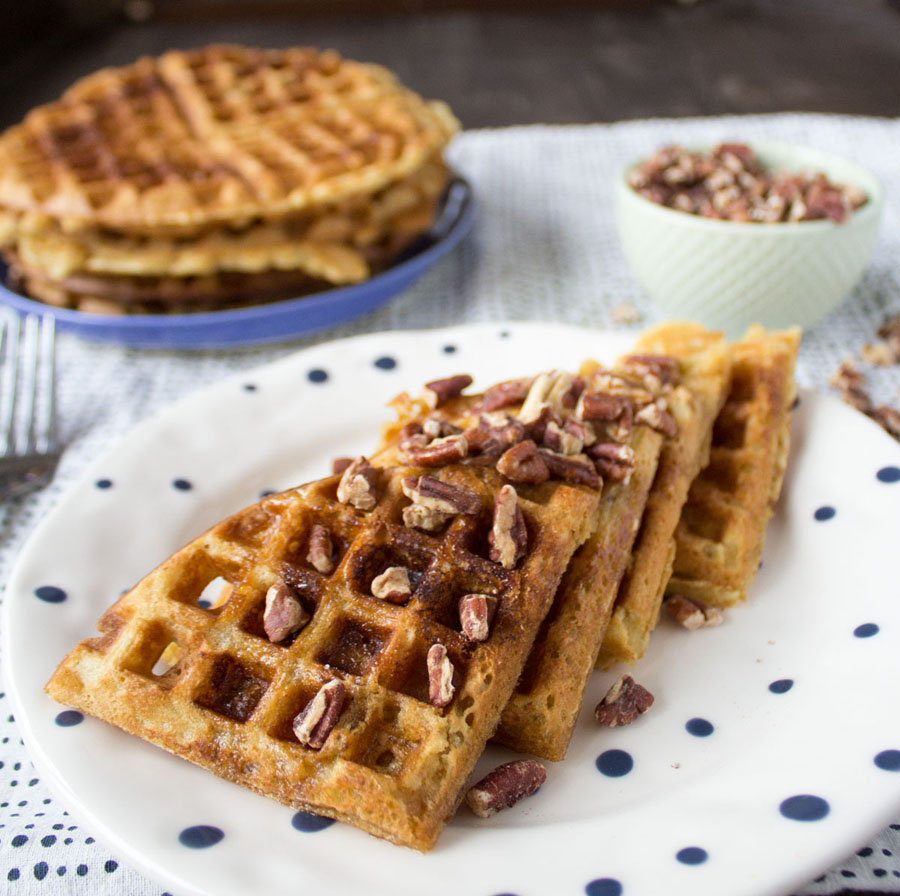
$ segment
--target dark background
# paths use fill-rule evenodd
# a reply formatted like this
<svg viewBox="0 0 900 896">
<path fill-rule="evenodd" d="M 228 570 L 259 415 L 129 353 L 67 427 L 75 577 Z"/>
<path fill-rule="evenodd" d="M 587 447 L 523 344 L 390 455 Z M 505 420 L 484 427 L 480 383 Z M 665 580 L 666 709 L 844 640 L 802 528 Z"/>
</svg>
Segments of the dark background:
<svg viewBox="0 0 900 896">
<path fill-rule="evenodd" d="M 702 0 L 689 4 L 660 0 L 597 0 L 593 3 L 423 0 L 332 0 L 326 3 L 299 0 L 8 0 L 0 8 L 0 126 L 15 122 L 34 104 L 54 98 L 74 79 L 104 65 L 128 63 L 141 54 L 223 40 L 266 46 L 301 44 L 332 47 L 353 58 L 385 63 L 425 97 L 446 99 L 467 128 L 536 122 L 567 123 L 647 117 L 796 110 L 900 116 L 900 0 Z"/>
</svg>

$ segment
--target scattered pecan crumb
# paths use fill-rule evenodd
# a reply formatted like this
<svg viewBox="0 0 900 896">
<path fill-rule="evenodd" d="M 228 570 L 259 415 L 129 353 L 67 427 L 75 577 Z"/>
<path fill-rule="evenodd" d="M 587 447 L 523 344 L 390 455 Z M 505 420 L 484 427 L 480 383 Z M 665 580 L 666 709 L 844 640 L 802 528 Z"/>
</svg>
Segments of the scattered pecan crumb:
<svg viewBox="0 0 900 896">
<path fill-rule="evenodd" d="M 615 682 L 595 709 L 595 717 L 598 723 L 607 727 L 615 727 L 628 725 L 649 709 L 654 701 L 653 695 L 626 673 Z"/>
<path fill-rule="evenodd" d="M 370 510 L 374 508 L 377 502 L 375 489 L 377 481 L 377 471 L 368 461 L 365 457 L 361 456 L 353 460 L 349 466 L 343 471 L 337 490 L 338 501 L 348 504 L 360 510 Z"/>
<path fill-rule="evenodd" d="M 317 750 L 322 748 L 342 713 L 346 702 L 346 687 L 341 680 L 332 680 L 322 686 L 313 698 L 293 721 L 292 728 L 297 739 L 301 744 Z"/>
<path fill-rule="evenodd" d="M 482 818 L 488 818 L 500 811 L 514 805 L 522 799 L 535 793 L 546 780 L 546 769 L 535 759 L 521 759 L 506 763 L 496 768 L 469 789 L 466 795 L 466 801 L 473 813 Z"/>
<path fill-rule="evenodd" d="M 279 643 L 302 628 L 311 618 L 295 593 L 288 585 L 281 581 L 272 585 L 267 591 L 265 599 L 265 606 L 263 618 L 263 627 L 269 640 L 273 643 Z"/>
<path fill-rule="evenodd" d="M 694 630 L 704 627 L 716 627 L 724 621 L 724 615 L 720 609 L 696 598 L 691 598 L 678 593 L 673 593 L 666 598 L 665 605 L 671 616 L 683 627 L 689 630 Z"/>
<path fill-rule="evenodd" d="M 446 707 L 452 702 L 455 692 L 455 688 L 452 681 L 454 668 L 449 658 L 446 647 L 437 642 L 430 647 L 426 657 L 426 662 L 429 684 L 429 701 L 435 706 L 442 708 Z"/>
<path fill-rule="evenodd" d="M 319 572 L 326 575 L 334 571 L 334 546 L 328 529 L 322 525 L 317 523 L 312 526 L 310 534 L 307 558 L 308 562 Z"/>
<path fill-rule="evenodd" d="M 496 611 L 498 601 L 495 596 L 478 593 L 463 595 L 459 602 L 459 613 L 462 633 L 467 640 L 475 642 L 483 642 L 488 638 L 492 621 Z"/>
<path fill-rule="evenodd" d="M 465 388 L 472 384 L 473 378 L 466 373 L 436 380 L 426 383 L 423 392 L 423 399 L 428 406 L 434 409 L 459 396 Z"/>
<path fill-rule="evenodd" d="M 412 593 L 412 589 L 408 569 L 401 566 L 390 566 L 372 580 L 369 592 L 375 597 L 396 604 L 402 604 L 408 601 Z"/>
</svg>

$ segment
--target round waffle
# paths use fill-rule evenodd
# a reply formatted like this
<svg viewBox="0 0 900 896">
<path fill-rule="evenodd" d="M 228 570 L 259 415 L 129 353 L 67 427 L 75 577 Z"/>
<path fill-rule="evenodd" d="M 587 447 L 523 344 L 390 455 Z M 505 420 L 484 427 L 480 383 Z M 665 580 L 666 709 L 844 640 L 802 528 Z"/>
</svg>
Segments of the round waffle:
<svg viewBox="0 0 900 896">
<path fill-rule="evenodd" d="M 35 109 L 0 137 L 0 205 L 10 211 L 43 213 L 61 221 L 67 229 L 103 226 L 121 230 L 188 226 L 277 216 L 374 192 L 416 170 L 447 143 L 459 126 L 445 104 L 426 101 L 403 86 L 383 67 L 346 60 L 333 52 L 302 48 L 266 50 L 224 45 L 143 58 L 126 67 L 103 69 L 77 82 L 57 101 Z"/>
</svg>

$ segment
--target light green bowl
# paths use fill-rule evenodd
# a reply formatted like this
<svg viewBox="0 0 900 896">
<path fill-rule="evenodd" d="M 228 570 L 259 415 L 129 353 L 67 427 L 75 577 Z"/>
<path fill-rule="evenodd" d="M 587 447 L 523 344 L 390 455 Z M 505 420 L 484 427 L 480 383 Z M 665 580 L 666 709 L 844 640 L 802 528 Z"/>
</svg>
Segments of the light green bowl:
<svg viewBox="0 0 900 896">
<path fill-rule="evenodd" d="M 634 164 L 621 171 L 615 186 L 617 220 L 624 251 L 635 275 L 656 305 L 670 317 L 699 321 L 735 337 L 754 321 L 775 329 L 792 325 L 809 326 L 839 305 L 858 281 L 870 257 L 877 234 L 883 203 L 883 191 L 877 179 L 857 164 L 820 150 L 795 145 L 753 142 L 753 148 L 767 169 L 787 172 L 811 170 L 824 172 L 831 180 L 855 185 L 868 195 L 868 202 L 840 225 L 827 220 L 771 224 L 719 221 L 669 209 L 649 201 L 627 185 L 626 176 Z"/>
</svg>

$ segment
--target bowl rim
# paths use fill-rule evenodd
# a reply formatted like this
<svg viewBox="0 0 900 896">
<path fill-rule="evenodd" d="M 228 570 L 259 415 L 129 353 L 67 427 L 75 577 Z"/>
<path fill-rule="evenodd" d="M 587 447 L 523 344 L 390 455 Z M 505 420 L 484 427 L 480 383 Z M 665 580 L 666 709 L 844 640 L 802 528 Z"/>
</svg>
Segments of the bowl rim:
<svg viewBox="0 0 900 896">
<path fill-rule="evenodd" d="M 753 233 L 770 237 L 774 234 L 792 233 L 814 234 L 861 226 L 874 217 L 880 217 L 884 196 L 884 190 L 880 180 L 868 169 L 852 159 L 808 144 L 779 141 L 756 140 L 746 142 L 754 151 L 764 155 L 768 153 L 793 153 L 799 156 L 830 160 L 851 170 L 853 175 L 852 183 L 867 194 L 868 202 L 849 217 L 846 222 L 839 224 L 827 219 L 791 222 L 742 222 L 709 218 L 661 205 L 643 196 L 627 183 L 627 174 L 650 156 L 645 155 L 621 167 L 616 174 L 616 194 L 623 201 L 632 201 L 646 213 L 659 214 L 673 222 L 680 221 L 683 226 L 692 226 L 714 230 L 723 228 L 732 233 Z M 704 151 L 724 143 L 741 142 L 737 140 L 718 140 L 678 144 L 691 151 Z M 856 180 L 857 175 L 869 183 L 864 184 Z"/>
</svg>

